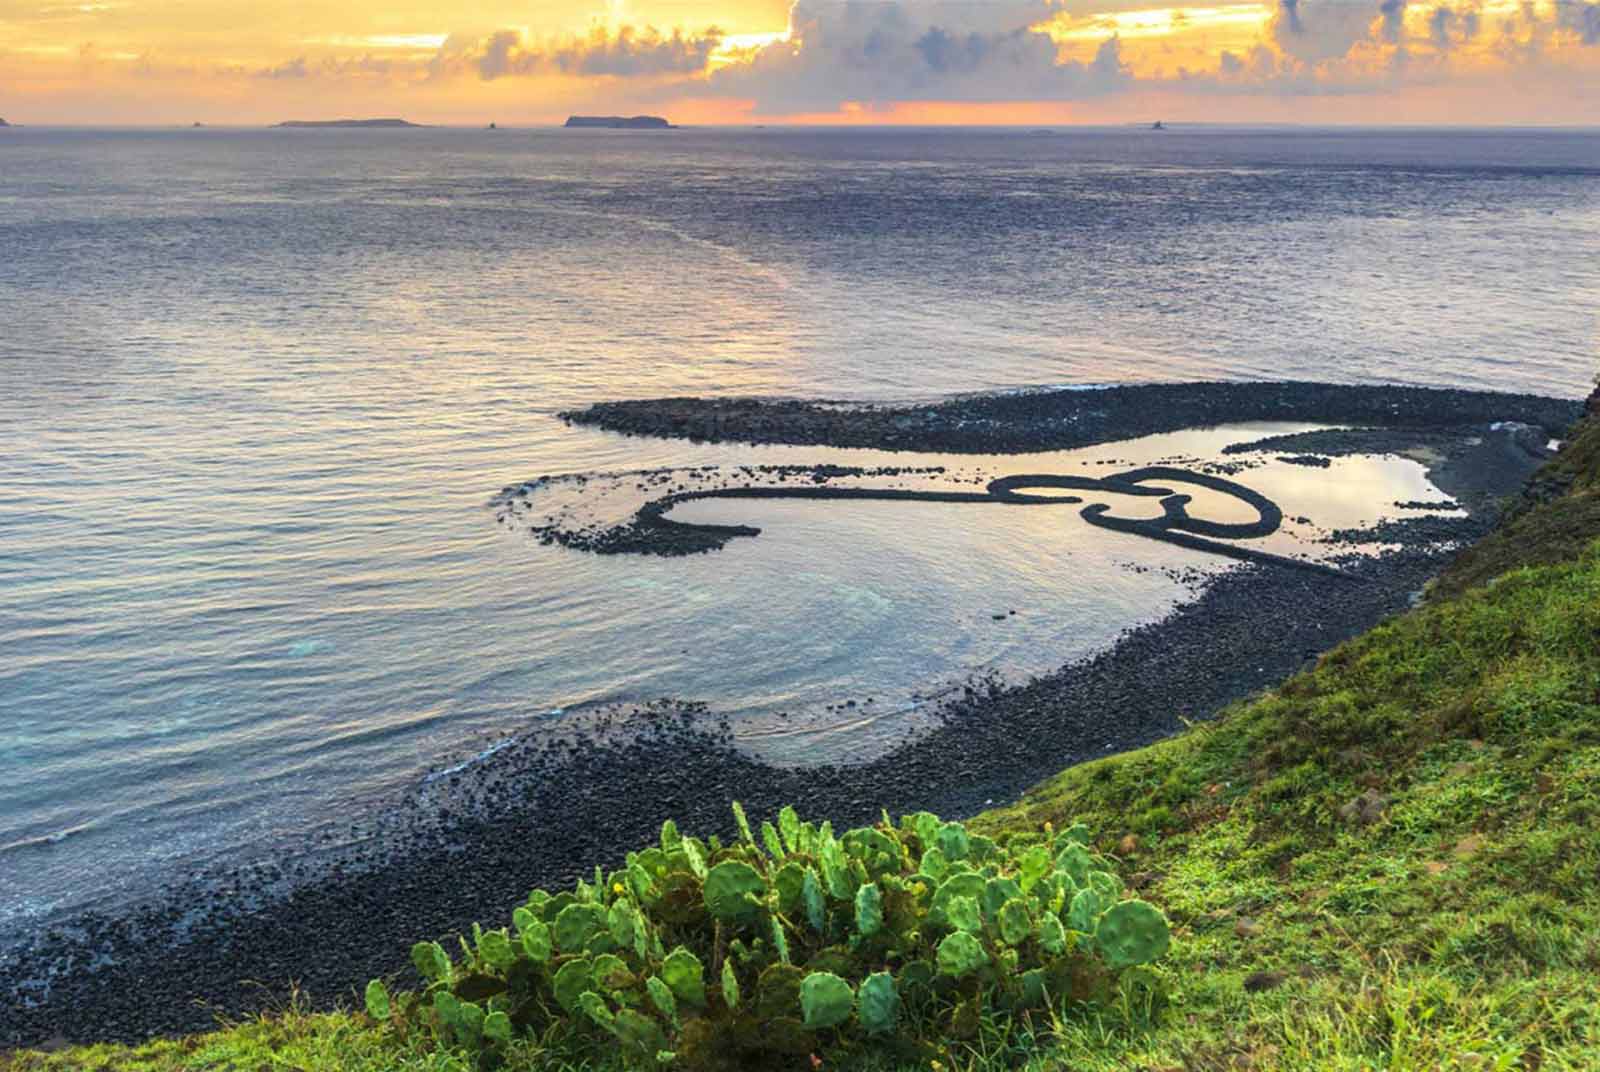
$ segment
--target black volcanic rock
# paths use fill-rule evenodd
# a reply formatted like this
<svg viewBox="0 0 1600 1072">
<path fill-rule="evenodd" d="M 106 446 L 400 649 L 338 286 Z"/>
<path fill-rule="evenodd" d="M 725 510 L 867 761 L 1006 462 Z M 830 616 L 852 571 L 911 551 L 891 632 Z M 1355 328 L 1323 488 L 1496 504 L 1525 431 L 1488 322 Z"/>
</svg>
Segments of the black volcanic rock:
<svg viewBox="0 0 1600 1072">
<path fill-rule="evenodd" d="M 1558 437 L 1580 415 L 1582 402 L 1523 395 L 1385 385 L 1356 386 L 1287 381 L 1249 383 L 1143 384 L 1088 390 L 1063 389 L 953 398 L 934 403 L 878 405 L 840 400 L 761 399 L 737 397 L 643 399 L 600 403 L 559 415 L 568 422 L 636 435 L 709 441 L 972 453 L 1014 453 L 1070 449 L 1110 440 L 1245 421 L 1306 422 L 1414 431 L 1482 426 L 1501 421 L 1518 421 Z M 1286 453 L 1326 453 L 1328 444 L 1298 436 L 1293 443 L 1257 441 L 1256 448 L 1285 448 Z"/>
<path fill-rule="evenodd" d="M 727 717 L 691 700 L 612 711 L 571 733 L 519 733 L 469 765 L 442 766 L 371 814 L 355 813 L 347 846 L 250 870 L 210 868 L 146 902 L 80 914 L 0 947 L 0 1049 L 58 1039 L 135 1039 L 205 1030 L 218 1018 L 282 1006 L 296 986 L 319 1007 L 359 1006 L 366 979 L 409 970 L 406 950 L 419 938 L 469 930 L 473 920 L 498 920 L 534 886 L 569 886 L 594 864 L 614 867 L 628 847 L 652 842 L 669 815 L 687 831 L 730 834 L 727 801 L 736 798 L 759 820 L 788 804 L 844 828 L 919 809 L 959 818 L 1008 800 L 1065 766 L 1161 739 L 1300 669 L 1312 657 L 1412 604 L 1414 594 L 1468 541 L 1492 525 L 1499 494 L 1479 494 L 1502 468 L 1524 474 L 1538 462 L 1518 446 L 1527 432 L 1486 435 L 1488 422 L 1514 419 L 1557 436 L 1582 406 L 1577 401 L 1411 388 L 1278 384 L 1167 385 L 951 400 L 937 405 L 837 408 L 796 401 L 684 399 L 596 407 L 589 422 L 628 431 L 762 441 L 889 444 L 900 449 L 1035 450 L 1120 440 L 1151 431 L 1259 419 L 1344 427 L 1255 440 L 1238 453 L 1382 453 L 1424 445 L 1443 459 L 1428 468 L 1429 479 L 1469 513 L 1443 527 L 1401 524 L 1382 537 L 1394 550 L 1340 560 L 1342 575 L 1250 565 L 1222 572 L 1161 620 L 1129 628 L 1107 649 L 1020 684 L 981 674 L 932 704 L 929 723 L 877 756 L 843 764 L 768 765 L 740 750 Z"/>
<path fill-rule="evenodd" d="M 376 118 L 372 119 L 345 119 L 318 121 L 290 120 L 279 123 L 276 127 L 285 128 L 413 128 L 422 126 L 399 118 Z"/>
<path fill-rule="evenodd" d="M 565 124 L 566 128 L 635 129 L 671 129 L 672 125 L 666 119 L 655 116 L 635 116 L 631 117 L 613 116 L 582 116 L 574 115 L 569 117 Z"/>
</svg>

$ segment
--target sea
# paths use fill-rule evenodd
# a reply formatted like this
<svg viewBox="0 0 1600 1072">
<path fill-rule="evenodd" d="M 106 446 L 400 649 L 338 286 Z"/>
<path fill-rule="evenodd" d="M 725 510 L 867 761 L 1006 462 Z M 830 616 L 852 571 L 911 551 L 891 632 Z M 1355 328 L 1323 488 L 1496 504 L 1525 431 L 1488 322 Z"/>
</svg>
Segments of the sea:
<svg viewBox="0 0 1600 1072">
<path fill-rule="evenodd" d="M 1014 681 L 1107 648 L 1126 627 L 1165 616 L 1225 563 L 1086 526 L 1071 511 L 1007 511 L 945 503 L 700 502 L 681 507 L 683 518 L 757 524 L 762 535 L 691 557 L 602 556 L 540 542 L 493 507 L 500 489 L 544 477 L 597 476 L 593 487 L 635 488 L 639 470 L 810 464 L 944 466 L 951 480 L 1203 457 L 1281 426 L 1212 429 L 1016 459 L 642 440 L 563 423 L 561 411 L 608 399 L 719 394 L 885 402 L 984 392 L 1151 381 L 1302 379 L 1587 394 L 1600 362 L 1600 131 L 1176 127 L 1030 129 L 335 130 L 18 128 L 0 131 L 0 940 L 21 938 L 74 912 L 139 904 L 200 869 L 335 844 L 347 820 L 425 788 L 513 736 L 559 732 L 611 708 L 669 697 L 706 703 L 750 752 L 776 763 L 852 762 L 917 731 L 940 696 L 975 675 Z M 1415 461 L 1353 458 L 1318 473 L 1270 461 L 1244 478 L 1323 527 L 1375 519 L 1395 500 L 1440 498 Z M 1316 554 L 1309 529 L 1279 549 Z"/>
</svg>

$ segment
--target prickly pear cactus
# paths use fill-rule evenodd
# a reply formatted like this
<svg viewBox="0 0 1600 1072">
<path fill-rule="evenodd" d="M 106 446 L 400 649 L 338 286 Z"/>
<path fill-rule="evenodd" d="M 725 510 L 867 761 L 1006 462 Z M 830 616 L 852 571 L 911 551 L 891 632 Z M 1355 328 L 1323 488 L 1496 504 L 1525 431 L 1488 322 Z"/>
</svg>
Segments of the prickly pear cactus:
<svg viewBox="0 0 1600 1072">
<path fill-rule="evenodd" d="M 882 899 L 879 889 L 875 883 L 867 883 L 860 886 L 855 895 L 855 917 L 857 933 L 863 937 L 869 937 L 881 930 L 884 921 Z"/>
<path fill-rule="evenodd" d="M 543 922 L 534 921 L 529 924 L 527 928 L 520 931 L 520 936 L 523 954 L 533 963 L 541 964 L 549 960 L 553 952 L 553 942 L 550 930 Z"/>
<path fill-rule="evenodd" d="M 623 1008 L 615 1014 L 611 1032 L 622 1045 L 626 1054 L 634 1059 L 635 1063 L 654 1062 L 663 1049 L 666 1039 L 660 1026 L 651 1018 L 633 1009 Z"/>
<path fill-rule="evenodd" d="M 1141 900 L 1128 900 L 1114 905 L 1101 916 L 1095 934 L 1095 943 L 1110 968 L 1117 969 L 1150 963 L 1166 953 L 1170 940 L 1170 929 L 1167 919 L 1157 908 Z"/>
<path fill-rule="evenodd" d="M 579 995 L 578 1003 L 581 1009 L 599 1026 L 608 1030 L 614 1026 L 615 1016 L 603 998 L 593 991 L 585 991 Z"/>
<path fill-rule="evenodd" d="M 678 1025 L 679 1019 L 676 997 L 670 987 L 660 977 L 652 975 L 646 979 L 647 991 L 657 1010 L 674 1026 Z"/>
<path fill-rule="evenodd" d="M 1002 938 L 1008 943 L 1014 945 L 1019 944 L 1032 934 L 1034 930 L 1033 920 L 1027 904 L 1019 898 L 1011 898 L 1004 903 L 997 914 L 998 927 Z"/>
<path fill-rule="evenodd" d="M 710 869 L 704 880 L 704 902 L 712 916 L 725 922 L 736 923 L 748 922 L 756 917 L 761 898 L 766 894 L 766 885 L 757 871 L 746 863 L 730 860 L 718 864 Z"/>
<path fill-rule="evenodd" d="M 958 931 L 943 938 L 938 947 L 936 957 L 941 974 L 960 978 L 977 971 L 987 965 L 989 958 L 980 941 L 970 933 Z"/>
<path fill-rule="evenodd" d="M 593 903 L 575 903 L 563 908 L 557 916 L 554 925 L 554 936 L 556 944 L 562 952 L 578 952 L 584 950 L 592 937 L 606 927 L 606 911 Z"/>
<path fill-rule="evenodd" d="M 773 947 L 777 954 L 781 963 L 786 965 L 791 963 L 788 940 L 782 921 L 777 916 L 773 916 L 770 922 L 773 941 Z"/>
<path fill-rule="evenodd" d="M 804 1026 L 814 1029 L 836 1027 L 850 1018 L 854 1001 L 854 994 L 849 984 L 843 978 L 828 972 L 813 972 L 804 978 L 800 988 L 800 1000 Z"/>
<path fill-rule="evenodd" d="M 484 1019 L 482 1027 L 483 1038 L 497 1046 L 508 1046 L 512 1040 L 513 1030 L 510 1019 L 504 1011 L 495 1011 L 488 1014 Z"/>
<path fill-rule="evenodd" d="M 1055 867 L 1069 875 L 1077 887 L 1087 886 L 1089 873 L 1094 863 L 1093 855 L 1086 846 L 1075 841 L 1070 841 L 1058 853 Z"/>
<path fill-rule="evenodd" d="M 1053 913 L 1043 917 L 1040 921 L 1037 935 L 1041 948 L 1051 955 L 1059 955 L 1065 952 L 1067 947 L 1067 939 L 1066 932 L 1058 916 Z"/>
<path fill-rule="evenodd" d="M 506 932 L 497 930 L 481 932 L 476 942 L 478 956 L 491 967 L 502 970 L 508 969 L 516 960 L 509 937 Z"/>
<path fill-rule="evenodd" d="M 826 923 L 826 903 L 821 881 L 815 869 L 808 866 L 804 872 L 802 891 L 802 898 L 808 920 L 813 930 L 820 934 L 824 931 Z"/>
<path fill-rule="evenodd" d="M 698 844 L 691 839 L 685 839 L 680 842 L 680 847 L 693 875 L 703 881 L 707 876 L 707 868 L 703 854 Z"/>
<path fill-rule="evenodd" d="M 412 947 L 412 960 L 419 973 L 426 979 L 432 982 L 448 981 L 452 973 L 451 959 L 438 942 L 420 942 Z"/>
<path fill-rule="evenodd" d="M 945 908 L 945 919 L 949 926 L 966 933 L 976 933 L 982 929 L 983 922 L 977 899 L 965 896 L 955 896 L 948 899 Z"/>
<path fill-rule="evenodd" d="M 793 807 L 786 806 L 780 810 L 778 820 L 778 827 L 789 854 L 797 854 L 804 851 L 800 841 L 801 823 Z"/>
<path fill-rule="evenodd" d="M 1167 948 L 1169 928 L 1158 910 L 1139 901 L 1119 901 L 1123 884 L 1077 826 L 1050 842 L 1033 839 L 1002 845 L 925 812 L 836 835 L 828 822 L 813 826 L 787 807 L 757 828 L 736 808 L 730 841 L 685 836 L 668 820 L 657 844 L 629 853 L 619 870 L 595 872 L 555 895 L 536 889 L 510 913 L 510 928 L 472 926 L 455 961 L 437 942 L 419 942 L 411 951 L 423 994 L 391 996 L 381 980 L 370 983 L 364 996 L 371 1019 L 396 1030 L 431 1030 L 443 1047 L 478 1053 L 477 1067 L 504 1066 L 517 1033 L 555 1031 L 593 1049 L 577 1062 L 632 1069 L 786 1066 L 809 1054 L 902 1054 L 916 1041 L 905 1025 L 943 1024 L 953 1038 L 973 1038 L 991 1020 L 1003 1034 L 1027 1008 L 1048 1008 L 1050 1016 L 1072 1015 L 1061 1003 L 1070 980 L 1085 979 L 1125 992 L 1139 974 L 1139 986 L 1160 988 L 1161 975 L 1143 967 Z"/>
<path fill-rule="evenodd" d="M 767 853 L 774 859 L 781 859 L 786 855 L 782 841 L 776 828 L 769 821 L 764 821 L 761 825 L 761 833 L 762 843 Z"/>
<path fill-rule="evenodd" d="M 1083 888 L 1073 897 L 1067 921 L 1073 930 L 1086 934 L 1095 933 L 1102 906 L 1100 896 L 1097 891 L 1089 888 Z"/>
<path fill-rule="evenodd" d="M 1018 883 L 1023 892 L 1030 892 L 1040 880 L 1053 871 L 1053 862 L 1049 850 L 1042 844 L 1025 851 L 1018 860 Z"/>
<path fill-rule="evenodd" d="M 552 979 L 552 992 L 557 1002 L 569 1012 L 576 1012 L 580 1006 L 579 1000 L 583 992 L 589 990 L 592 985 L 591 965 L 587 958 L 578 958 L 566 962 L 555 974 Z"/>
<path fill-rule="evenodd" d="M 368 983 L 364 996 L 364 1003 L 367 1014 L 375 1020 L 382 1021 L 389 1020 L 391 1013 L 391 999 L 387 988 L 381 980 L 373 979 Z"/>
<path fill-rule="evenodd" d="M 754 847 L 756 843 L 752 830 L 741 804 L 737 801 L 733 801 L 731 805 L 741 836 L 745 842 Z"/>
<path fill-rule="evenodd" d="M 948 861 L 958 861 L 967 857 L 970 847 L 970 837 L 959 823 L 946 823 L 940 830 L 936 839 L 936 846 Z"/>
<path fill-rule="evenodd" d="M 879 972 L 868 976 L 862 983 L 857 993 L 857 1017 L 862 1027 L 870 1034 L 886 1034 L 895 1028 L 900 1012 L 900 998 L 892 975 L 887 972 Z"/>
<path fill-rule="evenodd" d="M 697 956 L 680 946 L 663 960 L 661 976 L 678 1000 L 692 1006 L 701 1007 L 706 1006 L 706 995 L 703 964 Z"/>
</svg>

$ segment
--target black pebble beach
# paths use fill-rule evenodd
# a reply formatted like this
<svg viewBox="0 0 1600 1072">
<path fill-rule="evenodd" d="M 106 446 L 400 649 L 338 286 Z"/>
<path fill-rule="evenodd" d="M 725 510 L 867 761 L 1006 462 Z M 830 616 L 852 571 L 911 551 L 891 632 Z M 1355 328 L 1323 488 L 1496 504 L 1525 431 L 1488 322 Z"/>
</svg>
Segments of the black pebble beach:
<svg viewBox="0 0 1600 1072">
<path fill-rule="evenodd" d="M 1380 536 L 1397 550 L 1341 560 L 1342 576 L 1248 562 L 1224 573 L 1163 621 L 1127 631 L 1109 651 L 1028 683 L 1004 687 L 978 679 L 943 705 L 938 727 L 863 765 L 777 769 L 735 749 L 724 722 L 691 698 L 640 708 L 580 733 L 522 737 L 377 816 L 351 816 L 370 836 L 299 876 L 273 865 L 196 877 L 157 903 L 71 920 L 0 955 L 0 1046 L 68 1040 L 128 1040 L 207 1029 L 217 1016 L 281 1005 L 294 984 L 319 1006 L 353 1002 L 368 978 L 392 973 L 409 981 L 408 949 L 419 938 L 445 936 L 478 921 L 499 926 L 533 886 L 560 887 L 654 839 L 664 818 L 701 834 L 727 831 L 734 798 L 757 820 L 787 804 L 841 827 L 921 808 L 958 818 L 1009 800 L 1063 767 L 1155 741 L 1289 675 L 1327 649 L 1404 607 L 1460 546 L 1493 526 L 1492 501 L 1519 488 L 1539 461 L 1535 442 L 1562 433 L 1582 404 L 1529 396 L 1402 388 L 1277 383 L 1162 385 L 960 399 L 932 406 L 843 409 L 791 402 L 680 400 L 599 405 L 569 418 L 635 434 L 944 451 L 1020 452 L 1073 447 L 1167 430 L 1240 421 L 1291 420 L 1380 429 L 1375 435 L 1313 433 L 1260 447 L 1301 457 L 1425 446 L 1442 459 L 1429 468 L 1435 482 L 1469 516 L 1391 524 Z M 1361 532 L 1339 532 L 1330 542 L 1363 543 Z M 1490 433 L 1491 422 L 1515 422 L 1528 427 Z"/>
</svg>

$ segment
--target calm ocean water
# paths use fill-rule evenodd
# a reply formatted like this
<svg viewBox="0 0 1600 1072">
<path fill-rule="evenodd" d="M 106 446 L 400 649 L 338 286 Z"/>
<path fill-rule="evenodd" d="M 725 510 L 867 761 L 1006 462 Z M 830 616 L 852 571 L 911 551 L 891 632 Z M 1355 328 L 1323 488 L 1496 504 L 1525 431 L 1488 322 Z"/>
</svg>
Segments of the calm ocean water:
<svg viewBox="0 0 1600 1072">
<path fill-rule="evenodd" d="M 670 465 L 882 459 L 867 452 L 761 449 L 632 440 L 562 425 L 556 411 L 600 399 L 714 392 L 889 399 L 1042 384 L 1210 378 L 1397 381 L 1582 395 L 1600 355 L 1600 135 L 1556 132 L 1168 131 L 679 131 L 668 135 L 499 131 L 17 131 L 0 138 L 0 935 L 77 905 L 135 899 L 202 863 L 280 851 L 327 833 L 340 810 L 414 789 L 427 771 L 468 759 L 497 733 L 541 731 L 595 704 L 675 695 L 725 709 L 750 748 L 779 762 L 861 755 L 915 724 L 915 699 L 973 669 L 1041 672 L 1169 609 L 1187 590 L 1166 574 L 1124 567 L 1211 565 L 1188 553 L 1130 545 L 1055 517 L 975 516 L 941 504 L 694 506 L 695 513 L 763 524 L 761 538 L 690 560 L 603 559 L 540 545 L 496 523 L 487 501 L 501 486 L 546 474 Z M 1355 461 L 1337 501 L 1291 466 L 1251 479 L 1327 522 L 1371 518 L 1374 504 L 1428 493 L 1417 468 Z M 1205 453 L 1231 438 L 1215 434 L 1024 460 L 956 460 L 1045 472 L 1091 460 Z M 830 714 L 828 704 L 873 695 L 877 718 Z"/>
</svg>

